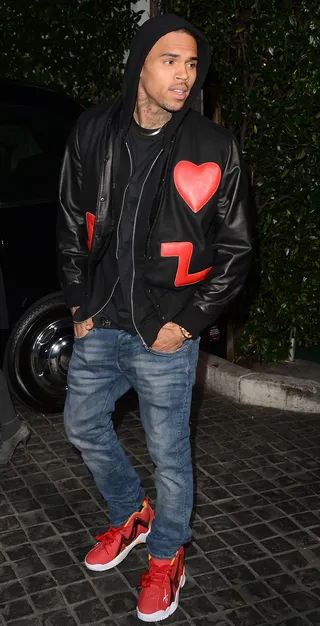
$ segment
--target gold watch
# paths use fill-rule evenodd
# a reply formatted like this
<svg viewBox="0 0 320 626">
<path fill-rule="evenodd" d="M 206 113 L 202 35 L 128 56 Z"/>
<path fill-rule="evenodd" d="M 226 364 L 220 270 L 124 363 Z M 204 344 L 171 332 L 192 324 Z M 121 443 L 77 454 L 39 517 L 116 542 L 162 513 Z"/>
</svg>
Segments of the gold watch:
<svg viewBox="0 0 320 626">
<path fill-rule="evenodd" d="M 181 326 L 179 326 L 180 330 L 182 334 L 185 339 L 190 339 L 192 338 L 192 334 L 186 330 L 186 329 Z"/>
</svg>

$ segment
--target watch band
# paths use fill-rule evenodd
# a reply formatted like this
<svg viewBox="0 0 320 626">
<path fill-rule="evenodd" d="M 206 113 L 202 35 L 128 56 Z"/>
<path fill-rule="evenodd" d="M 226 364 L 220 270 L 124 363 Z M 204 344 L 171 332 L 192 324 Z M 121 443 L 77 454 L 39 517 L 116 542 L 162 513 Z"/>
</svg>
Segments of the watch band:
<svg viewBox="0 0 320 626">
<path fill-rule="evenodd" d="M 181 326 L 179 326 L 180 329 L 182 334 L 185 339 L 190 339 L 192 338 L 192 334 L 186 330 L 186 329 Z"/>
</svg>

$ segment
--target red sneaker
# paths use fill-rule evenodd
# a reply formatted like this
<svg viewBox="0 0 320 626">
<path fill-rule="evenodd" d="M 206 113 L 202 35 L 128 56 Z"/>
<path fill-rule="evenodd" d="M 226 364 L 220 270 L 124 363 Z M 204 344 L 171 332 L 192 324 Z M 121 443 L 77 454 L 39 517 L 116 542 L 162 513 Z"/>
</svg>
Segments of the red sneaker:
<svg viewBox="0 0 320 626">
<path fill-rule="evenodd" d="M 160 560 L 149 557 L 149 572 L 141 576 L 140 582 L 141 590 L 138 602 L 137 611 L 137 615 L 139 619 L 145 622 L 154 622 L 164 620 L 174 613 L 178 606 L 179 600 L 179 592 L 185 583 L 184 552 L 183 546 L 176 554 L 172 560 Z"/>
<path fill-rule="evenodd" d="M 95 537 L 98 543 L 89 551 L 85 558 L 85 564 L 88 569 L 95 571 L 103 571 L 111 569 L 121 563 L 135 546 L 145 542 L 150 530 L 151 524 L 154 518 L 154 513 L 146 497 L 139 512 L 133 513 L 124 525 L 118 528 L 110 527 L 108 531 Z"/>
</svg>

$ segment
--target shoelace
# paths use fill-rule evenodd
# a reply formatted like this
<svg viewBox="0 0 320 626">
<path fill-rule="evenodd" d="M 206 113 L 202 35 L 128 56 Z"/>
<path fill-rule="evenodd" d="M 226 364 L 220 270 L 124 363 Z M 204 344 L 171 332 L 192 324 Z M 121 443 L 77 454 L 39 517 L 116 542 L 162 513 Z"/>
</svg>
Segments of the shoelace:
<svg viewBox="0 0 320 626">
<path fill-rule="evenodd" d="M 141 575 L 138 587 L 146 588 L 152 586 L 162 587 L 164 581 L 169 569 L 167 565 L 161 567 L 156 565 L 151 562 L 150 569 L 147 573 Z"/>
<path fill-rule="evenodd" d="M 100 535 L 95 536 L 96 541 L 100 542 L 104 545 L 108 545 L 112 543 L 116 538 L 117 534 L 118 534 L 120 529 L 118 528 L 113 528 L 111 525 L 110 528 L 104 533 Z"/>
</svg>

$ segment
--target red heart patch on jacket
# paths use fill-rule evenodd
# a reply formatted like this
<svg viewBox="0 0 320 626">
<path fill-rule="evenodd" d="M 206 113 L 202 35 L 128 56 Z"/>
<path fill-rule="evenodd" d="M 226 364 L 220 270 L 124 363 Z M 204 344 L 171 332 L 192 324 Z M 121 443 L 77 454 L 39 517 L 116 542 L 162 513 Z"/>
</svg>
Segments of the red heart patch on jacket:
<svg viewBox="0 0 320 626">
<path fill-rule="evenodd" d="M 181 161 L 174 167 L 174 182 L 177 190 L 182 198 L 194 213 L 199 212 L 216 192 L 221 179 L 221 169 L 216 163 L 212 162 L 205 163 L 198 166 L 188 161 Z"/>
</svg>

